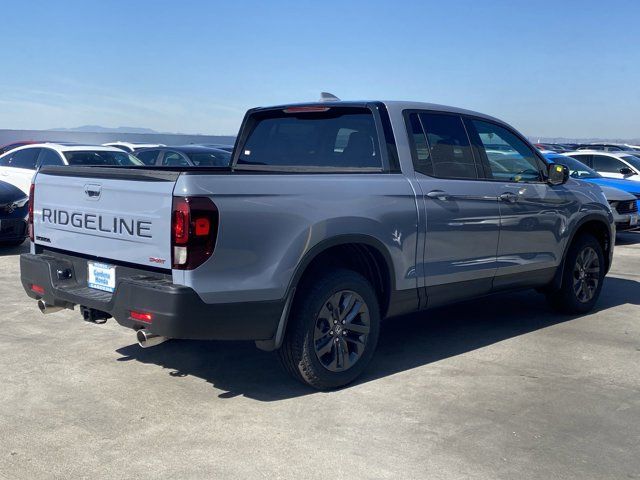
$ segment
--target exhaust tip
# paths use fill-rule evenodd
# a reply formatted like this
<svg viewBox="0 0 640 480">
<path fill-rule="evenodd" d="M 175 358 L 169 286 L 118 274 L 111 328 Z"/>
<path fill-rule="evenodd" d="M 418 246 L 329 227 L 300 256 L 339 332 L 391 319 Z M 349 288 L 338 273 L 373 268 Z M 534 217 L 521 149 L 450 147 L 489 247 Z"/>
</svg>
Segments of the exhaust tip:
<svg viewBox="0 0 640 480">
<path fill-rule="evenodd" d="M 168 338 L 163 336 L 157 335 L 151 333 L 145 329 L 141 329 L 136 332 L 136 337 L 138 345 L 143 348 L 147 348 L 151 347 L 156 346 L 168 340 Z"/>
<path fill-rule="evenodd" d="M 52 305 L 48 305 L 44 300 L 41 299 L 37 301 L 37 305 L 42 314 L 47 314 L 54 313 L 65 309 L 62 307 Z"/>
</svg>

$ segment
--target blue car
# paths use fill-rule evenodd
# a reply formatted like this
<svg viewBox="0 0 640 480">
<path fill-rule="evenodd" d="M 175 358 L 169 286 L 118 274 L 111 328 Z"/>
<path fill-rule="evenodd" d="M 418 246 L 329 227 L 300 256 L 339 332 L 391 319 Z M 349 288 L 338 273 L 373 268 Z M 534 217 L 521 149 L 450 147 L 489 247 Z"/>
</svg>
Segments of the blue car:
<svg viewBox="0 0 640 480">
<path fill-rule="evenodd" d="M 638 206 L 640 210 L 640 182 L 630 180 L 610 178 L 604 177 L 592 169 L 581 162 L 573 158 L 555 153 L 544 153 L 545 158 L 553 162 L 562 164 L 568 167 L 572 178 L 583 180 L 603 186 L 610 187 L 625 191 L 635 196 L 638 200 Z"/>
<path fill-rule="evenodd" d="M 637 226 L 637 218 L 630 218 L 633 216 L 637 217 L 640 206 L 640 182 L 629 180 L 604 177 L 589 167 L 574 158 L 556 153 L 549 152 L 543 154 L 545 158 L 552 162 L 562 164 L 568 167 L 571 177 L 576 179 L 598 184 L 603 190 L 612 207 L 618 230 L 624 230 L 635 229 Z M 626 195 L 622 192 L 629 194 L 622 199 L 615 196 Z M 632 199 L 635 197 L 637 199 L 634 206 Z"/>
</svg>

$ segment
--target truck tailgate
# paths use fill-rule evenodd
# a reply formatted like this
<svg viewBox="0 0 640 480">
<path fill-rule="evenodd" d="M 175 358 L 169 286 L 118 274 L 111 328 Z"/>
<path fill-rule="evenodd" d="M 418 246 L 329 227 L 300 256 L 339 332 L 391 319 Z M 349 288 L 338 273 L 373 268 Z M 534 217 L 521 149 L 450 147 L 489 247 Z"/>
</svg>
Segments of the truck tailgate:
<svg viewBox="0 0 640 480">
<path fill-rule="evenodd" d="M 34 223 L 35 244 L 96 257 L 107 260 L 171 269 L 171 249 L 170 238 L 173 188 L 180 173 L 148 170 L 84 167 L 45 167 L 37 174 L 35 182 Z"/>
</svg>

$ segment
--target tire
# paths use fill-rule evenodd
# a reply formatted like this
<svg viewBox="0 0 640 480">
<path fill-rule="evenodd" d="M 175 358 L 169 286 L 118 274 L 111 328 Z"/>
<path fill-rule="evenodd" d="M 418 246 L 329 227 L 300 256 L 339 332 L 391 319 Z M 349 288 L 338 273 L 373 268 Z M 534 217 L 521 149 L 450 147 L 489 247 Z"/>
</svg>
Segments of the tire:
<svg viewBox="0 0 640 480">
<path fill-rule="evenodd" d="M 319 277 L 309 278 L 300 286 L 293 305 L 283 343 L 278 352 L 283 367 L 295 378 L 305 384 L 320 390 L 329 390 L 342 387 L 354 381 L 365 369 L 373 357 L 379 336 L 380 320 L 379 304 L 374 290 L 368 281 L 358 273 L 348 270 L 338 269 L 321 273 Z"/>
<path fill-rule="evenodd" d="M 547 297 L 552 307 L 563 313 L 570 314 L 583 314 L 593 310 L 601 291 L 605 273 L 605 259 L 600 243 L 591 234 L 584 234 L 576 238 L 568 251 L 565 261 L 561 287 L 558 291 L 548 294 Z M 584 262 L 588 263 L 585 268 Z"/>
</svg>

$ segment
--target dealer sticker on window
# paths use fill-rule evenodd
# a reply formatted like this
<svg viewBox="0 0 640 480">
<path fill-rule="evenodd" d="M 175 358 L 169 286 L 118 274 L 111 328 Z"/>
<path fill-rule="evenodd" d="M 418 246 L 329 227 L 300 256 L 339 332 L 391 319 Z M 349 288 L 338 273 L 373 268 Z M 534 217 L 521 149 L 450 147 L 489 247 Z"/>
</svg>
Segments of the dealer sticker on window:
<svg viewBox="0 0 640 480">
<path fill-rule="evenodd" d="M 102 263 L 92 262 L 88 262 L 88 278 L 87 283 L 90 288 L 97 289 L 108 292 L 114 292 L 115 288 L 116 275 L 115 274 L 115 266 Z"/>
</svg>

